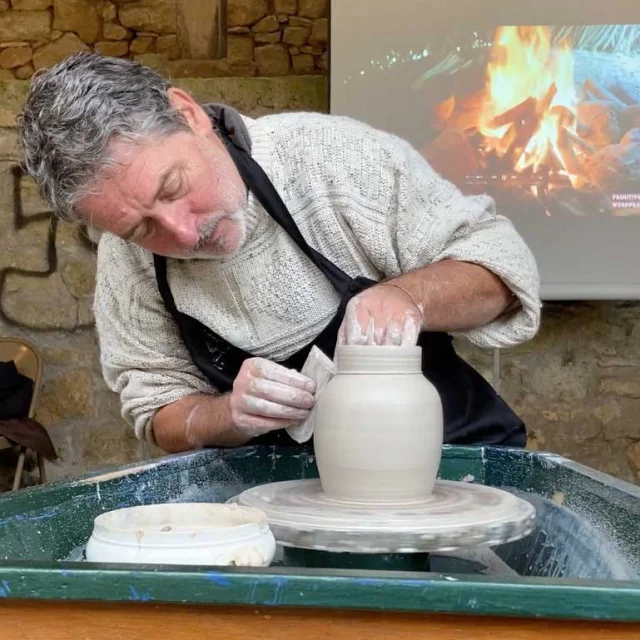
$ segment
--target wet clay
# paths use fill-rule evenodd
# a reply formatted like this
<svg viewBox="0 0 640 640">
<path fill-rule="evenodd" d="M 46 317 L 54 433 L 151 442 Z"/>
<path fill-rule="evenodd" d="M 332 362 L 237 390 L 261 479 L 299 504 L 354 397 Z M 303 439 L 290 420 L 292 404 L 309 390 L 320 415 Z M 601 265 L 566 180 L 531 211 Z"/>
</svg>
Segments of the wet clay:
<svg viewBox="0 0 640 640">
<path fill-rule="evenodd" d="M 328 499 L 372 503 L 407 503 L 423 500 L 432 493 L 440 462 L 443 437 L 443 418 L 441 401 L 436 389 L 421 373 L 421 347 L 415 346 L 340 345 L 337 350 L 337 373 L 319 395 L 315 411 L 314 444 L 322 488 Z"/>
</svg>

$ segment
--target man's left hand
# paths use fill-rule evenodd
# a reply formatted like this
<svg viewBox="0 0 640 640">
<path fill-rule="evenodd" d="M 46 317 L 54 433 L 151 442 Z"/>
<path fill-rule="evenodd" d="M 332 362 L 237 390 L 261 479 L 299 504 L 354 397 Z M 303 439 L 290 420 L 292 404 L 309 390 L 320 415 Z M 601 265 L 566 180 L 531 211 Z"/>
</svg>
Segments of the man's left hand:
<svg viewBox="0 0 640 640">
<path fill-rule="evenodd" d="M 381 283 L 364 291 L 350 300 L 347 306 L 344 318 L 338 334 L 338 344 L 345 344 L 413 346 L 417 341 L 424 324 L 422 312 L 415 304 L 410 294 L 398 287 L 387 283 Z"/>
</svg>

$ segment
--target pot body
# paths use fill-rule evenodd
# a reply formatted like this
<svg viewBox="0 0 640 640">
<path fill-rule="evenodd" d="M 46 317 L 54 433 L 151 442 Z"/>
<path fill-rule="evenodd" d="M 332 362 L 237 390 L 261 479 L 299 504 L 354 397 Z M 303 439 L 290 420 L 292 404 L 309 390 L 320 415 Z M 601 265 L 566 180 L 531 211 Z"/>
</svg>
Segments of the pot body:
<svg viewBox="0 0 640 640">
<path fill-rule="evenodd" d="M 329 498 L 345 501 L 387 503 L 412 502 L 426 499 L 431 494 L 440 464 L 443 439 L 443 417 L 441 400 L 437 391 L 421 372 L 421 347 L 412 347 L 347 345 L 337 347 L 337 374 L 325 387 L 317 399 L 314 444 L 318 469 L 323 490 Z"/>
<path fill-rule="evenodd" d="M 265 516 L 261 511 L 241 506 L 204 503 L 183 503 L 139 506 L 105 513 L 95 518 L 93 531 L 86 548 L 86 557 L 89 562 L 183 565 L 242 566 L 268 566 L 274 558 L 276 543 Z"/>
</svg>

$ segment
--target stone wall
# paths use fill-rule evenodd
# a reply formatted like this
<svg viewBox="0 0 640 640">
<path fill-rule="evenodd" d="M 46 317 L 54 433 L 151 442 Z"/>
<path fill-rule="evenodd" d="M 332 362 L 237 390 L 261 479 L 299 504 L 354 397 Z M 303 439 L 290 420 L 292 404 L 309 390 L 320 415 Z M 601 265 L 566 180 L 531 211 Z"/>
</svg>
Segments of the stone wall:
<svg viewBox="0 0 640 640">
<path fill-rule="evenodd" d="M 21 173 L 17 133 L 12 126 L 26 96 L 27 81 L 0 81 L 0 337 L 24 337 L 41 350 L 44 362 L 44 379 L 36 418 L 46 426 L 62 459 L 59 463 L 47 465 L 51 478 L 76 475 L 90 469 L 129 462 L 155 456 L 160 451 L 136 439 L 121 417 L 118 397 L 106 388 L 101 373 L 91 308 L 94 283 L 95 248 L 88 230 L 57 221 L 51 217 L 32 180 Z M 201 78 L 177 80 L 177 84 L 201 101 L 223 101 L 252 116 L 289 110 L 327 110 L 327 82 L 319 76 L 275 78 Z M 8 487 L 15 459 L 11 451 L 0 451 L 0 491 Z M 30 471 L 27 482 L 33 481 L 34 474 Z"/>
<path fill-rule="evenodd" d="M 0 79 L 27 79 L 38 69 L 48 67 L 76 51 L 92 49 L 109 56 L 134 58 L 161 70 L 173 78 L 224 76 L 281 76 L 289 74 L 323 74 L 327 67 L 327 39 L 328 35 L 327 0 L 228 0 L 226 49 L 218 57 L 217 0 L 80 0 L 4 0 L 0 0 Z"/>
</svg>

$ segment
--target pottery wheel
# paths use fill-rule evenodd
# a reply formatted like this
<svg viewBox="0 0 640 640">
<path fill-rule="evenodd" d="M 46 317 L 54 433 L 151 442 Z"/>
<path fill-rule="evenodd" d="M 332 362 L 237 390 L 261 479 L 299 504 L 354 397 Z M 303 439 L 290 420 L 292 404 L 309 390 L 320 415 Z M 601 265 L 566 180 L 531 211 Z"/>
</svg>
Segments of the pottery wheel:
<svg viewBox="0 0 640 640">
<path fill-rule="evenodd" d="M 482 485 L 448 481 L 437 481 L 431 496 L 423 501 L 404 504 L 376 504 L 338 501 L 330 499 L 323 493 L 318 479 L 279 482 L 258 486 L 245 491 L 231 500 L 241 505 L 258 508 L 266 513 L 271 529 L 277 541 L 284 546 L 336 552 L 369 553 L 418 553 L 506 543 L 526 536 L 534 529 L 535 509 L 530 503 L 502 490 Z"/>
</svg>

